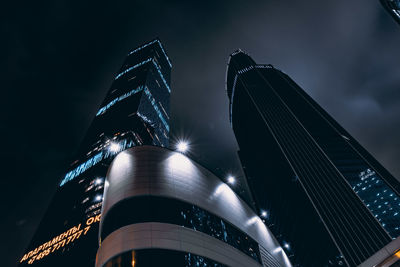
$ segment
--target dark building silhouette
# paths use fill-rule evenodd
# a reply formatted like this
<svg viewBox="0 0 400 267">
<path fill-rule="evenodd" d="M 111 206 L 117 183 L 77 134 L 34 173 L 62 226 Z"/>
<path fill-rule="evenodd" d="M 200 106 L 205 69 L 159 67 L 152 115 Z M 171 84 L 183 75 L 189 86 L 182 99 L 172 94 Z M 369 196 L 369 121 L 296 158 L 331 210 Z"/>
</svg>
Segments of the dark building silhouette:
<svg viewBox="0 0 400 267">
<path fill-rule="evenodd" d="M 76 159 L 62 179 L 55 195 L 26 252 L 20 259 L 20 266 L 32 265 L 37 266 L 94 266 L 96 253 L 98 246 L 98 233 L 105 178 L 109 166 L 112 160 L 119 152 L 131 147 L 143 145 L 168 146 L 169 142 L 169 119 L 170 75 L 172 66 L 159 40 L 156 39 L 141 46 L 129 53 L 95 117 L 76 155 Z"/>
<path fill-rule="evenodd" d="M 256 64 L 248 55 L 241 51 L 237 51 L 231 55 L 228 66 L 226 83 L 228 96 L 230 100 L 230 120 L 240 149 L 239 155 L 259 213 L 264 215 L 266 223 L 288 253 L 293 264 L 300 266 L 357 266 L 400 235 L 400 213 L 399 182 L 383 167 L 346 131 L 330 116 L 289 77 L 271 65 Z"/>
<path fill-rule="evenodd" d="M 380 0 L 380 1 L 382 5 L 385 9 L 396 21 L 396 22 L 400 24 L 400 0 Z"/>
</svg>

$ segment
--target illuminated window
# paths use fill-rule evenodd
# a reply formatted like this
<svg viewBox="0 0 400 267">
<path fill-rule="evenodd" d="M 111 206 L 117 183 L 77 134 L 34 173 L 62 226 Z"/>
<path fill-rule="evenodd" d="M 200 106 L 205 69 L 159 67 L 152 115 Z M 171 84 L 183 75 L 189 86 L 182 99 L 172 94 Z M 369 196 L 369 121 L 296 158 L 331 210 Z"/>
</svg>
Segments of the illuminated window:
<svg viewBox="0 0 400 267">
<path fill-rule="evenodd" d="M 144 91 L 150 102 L 156 112 L 158 116 L 162 122 L 167 131 L 169 132 L 169 125 L 166 121 L 166 120 L 162 114 L 156 103 L 155 99 L 154 98 L 150 92 L 147 87 L 144 90 Z"/>
<path fill-rule="evenodd" d="M 153 64 L 158 72 L 161 78 L 169 93 L 171 93 L 171 90 L 162 73 L 160 68 L 154 60 L 153 61 L 152 60 Z"/>
<path fill-rule="evenodd" d="M 359 181 L 353 188 L 375 217 L 377 217 L 385 229 L 392 237 L 396 237 L 400 235 L 400 230 L 395 228 L 400 224 L 400 218 L 396 217 L 399 212 L 400 214 L 400 202 L 395 194 L 381 179 L 372 169 L 368 168 L 367 169 L 359 173 Z"/>
<path fill-rule="evenodd" d="M 93 183 L 92 185 L 90 185 L 86 188 L 85 192 L 87 192 L 94 188 L 94 187 Z"/>
<path fill-rule="evenodd" d="M 88 207 L 85 211 L 86 213 L 94 210 L 97 209 L 101 208 L 102 204 L 102 202 L 101 202 L 94 204 Z"/>
<path fill-rule="evenodd" d="M 115 78 L 115 80 L 116 80 L 125 74 L 149 62 L 153 60 L 150 58 L 148 59 L 143 61 L 129 68 L 118 74 Z"/>
<path fill-rule="evenodd" d="M 103 152 L 99 152 L 99 153 L 89 159 L 85 162 L 81 164 L 77 167 L 71 171 L 66 174 L 64 178 L 60 184 L 60 186 L 62 186 L 67 182 L 73 179 L 79 175 L 84 172 L 91 167 L 95 165 L 103 159 Z"/>
<path fill-rule="evenodd" d="M 139 87 L 128 92 L 116 98 L 111 101 L 106 105 L 100 108 L 96 115 L 97 116 L 104 114 L 105 112 L 115 104 L 134 94 L 135 94 L 143 90 L 143 88 L 144 87 L 140 86 Z"/>
<path fill-rule="evenodd" d="M 165 56 L 166 59 L 170 67 L 172 67 L 172 65 L 162 45 L 160 41 L 159 40 L 155 40 L 153 41 L 148 43 L 132 51 L 128 54 L 128 56 L 137 52 L 148 46 L 153 44 L 157 42 L 159 46 L 161 49 L 161 50 Z"/>
<path fill-rule="evenodd" d="M 135 143 L 131 140 L 125 139 L 118 142 L 119 149 L 114 151 L 109 150 L 107 147 L 105 148 L 97 154 L 78 166 L 74 169 L 67 173 L 63 179 L 60 184 L 60 187 L 64 185 L 68 182 L 79 176 L 79 175 L 83 173 L 90 168 L 96 165 L 103 160 L 106 159 L 112 158 L 119 153 L 119 152 L 129 148 L 135 145 Z"/>
</svg>

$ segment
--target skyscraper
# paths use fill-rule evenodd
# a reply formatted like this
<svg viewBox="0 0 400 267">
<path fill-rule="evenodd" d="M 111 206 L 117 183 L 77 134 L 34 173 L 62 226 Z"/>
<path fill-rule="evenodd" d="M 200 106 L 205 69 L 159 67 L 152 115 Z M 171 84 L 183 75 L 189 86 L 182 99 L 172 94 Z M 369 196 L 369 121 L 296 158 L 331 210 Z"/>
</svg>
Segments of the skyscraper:
<svg viewBox="0 0 400 267">
<path fill-rule="evenodd" d="M 20 259 L 20 267 L 31 264 L 39 266 L 94 266 L 96 253 L 98 246 L 98 228 L 102 203 L 105 178 L 109 165 L 117 153 L 130 147 L 142 145 L 168 146 L 169 140 L 169 117 L 170 75 L 172 66 L 159 40 L 155 39 L 130 52 L 121 68 L 94 119 L 76 155 L 76 159 L 62 179 L 55 195 L 26 252 Z"/>
<path fill-rule="evenodd" d="M 385 9 L 396 21 L 396 22 L 400 24 L 400 0 L 380 0 L 380 1 L 382 5 Z"/>
<path fill-rule="evenodd" d="M 383 167 L 346 131 L 330 116 L 289 77 L 271 65 L 256 64 L 254 60 L 241 50 L 232 53 L 228 64 L 226 85 L 230 104 L 230 120 L 240 148 L 239 156 L 245 171 L 258 211 L 266 216 L 266 223 L 290 255 L 293 263 L 302 266 L 334 266 L 344 264 L 351 266 L 357 266 L 400 235 L 400 211 L 399 182 Z"/>
</svg>

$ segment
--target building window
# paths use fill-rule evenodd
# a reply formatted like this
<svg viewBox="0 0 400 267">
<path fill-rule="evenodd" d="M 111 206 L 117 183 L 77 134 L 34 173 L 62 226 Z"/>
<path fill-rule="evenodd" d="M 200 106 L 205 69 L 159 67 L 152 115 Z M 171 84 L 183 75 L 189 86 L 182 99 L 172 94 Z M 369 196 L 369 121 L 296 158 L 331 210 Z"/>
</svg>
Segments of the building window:
<svg viewBox="0 0 400 267">
<path fill-rule="evenodd" d="M 107 262 L 104 266 L 107 267 L 158 267 L 164 266 L 185 267 L 227 267 L 227 266 L 207 258 L 195 254 L 171 250 L 161 249 L 140 249 L 142 250 L 129 251 L 121 254 L 113 258 Z"/>
<path fill-rule="evenodd" d="M 228 222 L 209 212 L 199 207 L 176 199 L 162 197 L 148 196 L 140 196 L 127 199 L 119 203 L 106 214 L 104 218 L 101 234 L 102 241 L 110 234 L 116 230 L 124 226 L 138 223 L 149 222 L 157 222 L 174 224 L 179 225 L 207 234 L 236 248 L 260 263 L 261 263 L 258 243 L 246 234 Z M 126 212 L 128 211 L 136 211 L 134 212 Z"/>
</svg>

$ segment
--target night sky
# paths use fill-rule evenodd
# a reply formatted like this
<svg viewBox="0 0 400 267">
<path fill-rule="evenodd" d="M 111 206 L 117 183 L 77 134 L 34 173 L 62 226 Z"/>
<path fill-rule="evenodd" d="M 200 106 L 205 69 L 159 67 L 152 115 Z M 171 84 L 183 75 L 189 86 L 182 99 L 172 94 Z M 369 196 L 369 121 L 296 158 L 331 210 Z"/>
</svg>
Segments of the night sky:
<svg viewBox="0 0 400 267">
<path fill-rule="evenodd" d="M 380 5 L 379 0 L 280 1 L 276 0 L 250 1 L 117 1 L 53 1 L 13 1 L 1 8 L 0 25 L 1 39 L 0 73 L 1 103 L 0 107 L 2 151 L 1 155 L 2 173 L 0 182 L 1 226 L 2 241 L 0 247 L 1 266 L 14 266 L 28 244 L 60 180 L 68 166 L 113 79 L 128 52 L 139 45 L 156 37 L 160 38 L 173 64 L 171 106 L 173 139 L 187 138 L 192 144 L 191 154 L 219 174 L 240 174 L 236 153 L 237 145 L 229 125 L 228 104 L 225 88 L 225 73 L 229 54 L 238 48 L 245 50 L 259 63 L 269 63 L 282 70 L 291 77 L 341 124 L 385 166 L 396 176 L 400 177 L 400 63 L 400 27 Z"/>
</svg>

